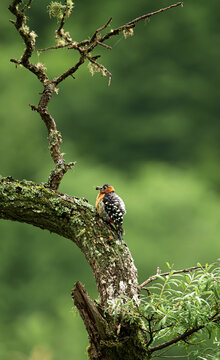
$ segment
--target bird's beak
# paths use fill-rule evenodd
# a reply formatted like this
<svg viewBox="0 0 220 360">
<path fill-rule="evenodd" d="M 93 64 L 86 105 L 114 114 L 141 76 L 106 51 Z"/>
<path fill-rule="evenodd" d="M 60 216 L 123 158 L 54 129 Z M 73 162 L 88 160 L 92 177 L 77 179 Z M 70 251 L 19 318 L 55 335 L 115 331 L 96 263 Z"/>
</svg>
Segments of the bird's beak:
<svg viewBox="0 0 220 360">
<path fill-rule="evenodd" d="M 96 190 L 101 190 L 101 187 L 100 186 L 96 186 Z"/>
</svg>

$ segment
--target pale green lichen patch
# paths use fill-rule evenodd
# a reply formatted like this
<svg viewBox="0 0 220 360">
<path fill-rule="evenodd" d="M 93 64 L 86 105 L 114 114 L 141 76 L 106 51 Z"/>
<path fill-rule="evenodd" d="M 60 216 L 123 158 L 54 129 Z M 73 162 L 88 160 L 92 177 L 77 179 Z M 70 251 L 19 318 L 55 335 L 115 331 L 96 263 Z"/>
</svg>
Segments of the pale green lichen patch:
<svg viewBox="0 0 220 360">
<path fill-rule="evenodd" d="M 80 237 L 85 234 L 86 230 L 84 227 L 83 229 L 79 231 L 76 235 L 76 238 Z"/>
<path fill-rule="evenodd" d="M 49 201 L 52 205 L 56 206 L 60 205 L 60 200 L 57 198 L 50 198 Z"/>
<path fill-rule="evenodd" d="M 32 200 L 29 205 L 29 208 L 36 213 L 40 213 L 39 206 L 40 204 L 41 209 L 48 208 L 48 206 L 55 211 L 58 216 L 70 217 L 73 209 L 77 209 L 77 205 L 73 201 L 71 197 L 70 200 L 61 198 L 63 197 L 54 191 L 44 187 L 44 185 L 35 183 L 27 180 L 17 181 L 10 177 L 6 177 L 4 178 L 0 178 L 0 193 L 6 200 L 15 201 L 25 201 L 23 199 Z M 78 222 L 79 225 L 82 225 L 83 223 L 76 219 L 74 223 Z M 83 202 L 84 205 L 89 205 L 85 202 Z"/>
<path fill-rule="evenodd" d="M 75 213 L 75 215 L 71 217 L 70 222 L 71 225 L 79 226 L 83 226 L 84 225 L 84 221 L 83 223 L 81 215 L 77 213 L 76 215 Z"/>
<path fill-rule="evenodd" d="M 81 198 L 75 198 L 75 203 L 79 205 L 79 206 L 83 206 L 83 207 L 87 208 L 93 212 L 96 212 L 95 207 L 90 204 L 86 201 Z"/>
</svg>

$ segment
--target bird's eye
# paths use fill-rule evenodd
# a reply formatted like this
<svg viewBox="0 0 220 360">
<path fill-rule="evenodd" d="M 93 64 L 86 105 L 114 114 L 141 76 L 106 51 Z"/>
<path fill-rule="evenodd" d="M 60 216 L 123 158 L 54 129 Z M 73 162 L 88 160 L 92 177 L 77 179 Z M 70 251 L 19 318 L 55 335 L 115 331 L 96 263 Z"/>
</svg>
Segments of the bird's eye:
<svg viewBox="0 0 220 360">
<path fill-rule="evenodd" d="M 106 184 L 104 185 L 103 186 L 103 190 L 106 190 L 108 187 L 108 185 Z"/>
</svg>

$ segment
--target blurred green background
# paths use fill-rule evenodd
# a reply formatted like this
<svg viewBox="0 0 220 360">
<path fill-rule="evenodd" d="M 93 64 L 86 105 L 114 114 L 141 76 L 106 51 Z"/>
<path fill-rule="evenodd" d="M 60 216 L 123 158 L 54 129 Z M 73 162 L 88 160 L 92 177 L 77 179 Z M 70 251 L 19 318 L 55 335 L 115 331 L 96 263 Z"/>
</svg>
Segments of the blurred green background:
<svg viewBox="0 0 220 360">
<path fill-rule="evenodd" d="M 77 167 L 64 177 L 60 191 L 72 195 L 85 197 L 94 204 L 96 195 L 93 186 L 108 183 L 113 185 L 126 203 L 127 213 L 125 219 L 126 241 L 134 257 L 141 282 L 154 273 L 159 265 L 163 271 L 167 260 L 178 269 L 206 262 L 213 263 L 219 256 L 220 216 L 220 123 L 219 119 L 220 107 L 220 33 L 219 24 L 220 2 L 212 0 L 186 1 L 183 8 L 177 8 L 151 18 L 150 22 L 139 23 L 135 29 L 135 35 L 125 40 L 121 34 L 107 43 L 113 47 L 112 51 L 101 48 L 102 62 L 113 74 L 111 87 L 107 86 L 108 80 L 97 74 L 92 77 L 86 64 L 76 73 L 76 79 L 69 78 L 59 86 L 59 96 L 54 95 L 49 107 L 65 140 L 62 149 L 68 162 L 77 160 Z M 70 293 L 75 281 L 80 280 L 93 298 L 97 297 L 93 276 L 82 254 L 70 241 L 28 225 L 0 220 L 0 360 L 35 360 L 86 359 L 87 334 L 79 316 L 73 307 Z M 12 16 L 7 9 L 10 1 L 0 1 L 1 94 L 0 175 L 39 182 L 46 181 L 53 166 L 48 150 L 47 133 L 44 125 L 37 114 L 31 111 L 28 104 L 37 104 L 42 88 L 33 75 L 9 62 L 12 57 L 19 58 L 25 47 L 9 20 Z M 65 27 L 77 41 L 87 38 L 112 15 L 112 27 L 116 27 L 138 16 L 171 4 L 171 1 L 160 0 L 118 1 L 85 0 L 75 2 L 75 8 Z M 48 0 L 33 1 L 32 10 L 28 12 L 30 27 L 38 33 L 37 49 L 53 45 L 56 20 L 49 19 L 47 11 Z M 44 62 L 51 77 L 57 76 L 77 61 L 79 55 L 66 50 L 57 50 L 36 56 L 31 60 Z"/>
</svg>

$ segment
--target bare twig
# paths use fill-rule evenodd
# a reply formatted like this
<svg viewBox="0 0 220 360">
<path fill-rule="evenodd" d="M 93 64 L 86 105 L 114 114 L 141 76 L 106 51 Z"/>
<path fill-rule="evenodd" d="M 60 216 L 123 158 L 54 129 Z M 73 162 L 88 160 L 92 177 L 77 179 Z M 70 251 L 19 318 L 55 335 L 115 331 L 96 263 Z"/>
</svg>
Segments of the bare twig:
<svg viewBox="0 0 220 360">
<path fill-rule="evenodd" d="M 139 286 L 140 289 L 143 289 L 145 285 L 149 284 L 151 282 L 156 280 L 160 277 L 162 276 L 163 277 L 170 275 L 171 272 L 173 275 L 182 273 L 186 273 L 199 269 L 201 269 L 201 266 L 195 266 L 190 268 L 179 270 L 174 270 L 170 272 L 161 273 L 150 277 L 141 284 Z M 202 268 L 205 268 L 205 266 L 202 266 Z"/>
<path fill-rule="evenodd" d="M 112 50 L 112 47 L 103 43 L 101 43 L 101 42 L 97 40 L 97 44 L 110 50 Z"/>
<path fill-rule="evenodd" d="M 87 55 L 93 51 L 96 46 L 102 46 L 106 48 L 111 50 L 112 47 L 104 43 L 107 40 L 111 37 L 120 34 L 123 30 L 135 28 L 136 23 L 140 21 L 173 8 L 184 5 L 182 1 L 177 3 L 169 6 L 158 10 L 141 16 L 132 20 L 125 24 L 115 29 L 111 30 L 103 36 L 101 36 L 101 32 L 108 27 L 112 20 L 111 18 L 101 27 L 96 30 L 93 34 L 90 39 L 84 40 L 80 42 L 72 41 L 65 33 L 63 29 L 65 18 L 65 11 L 61 21 L 60 25 L 56 33 L 62 38 L 69 43 L 56 46 L 52 46 L 44 49 L 40 49 L 39 52 L 55 49 L 61 48 L 68 47 L 68 49 L 72 49 L 77 50 L 81 55 L 82 53 L 89 59 Z M 102 70 L 108 74 L 109 78 L 108 86 L 109 84 L 110 86 L 112 74 L 100 63 L 96 65 Z M 63 81 L 66 77 L 71 76 L 72 72 L 68 70 L 57 78 L 59 82 Z"/>
<path fill-rule="evenodd" d="M 168 10 L 175 7 L 182 6 L 183 6 L 183 2 L 181 2 L 183 1 L 179 2 L 175 4 L 173 4 L 169 6 L 158 10 L 147 14 L 145 15 L 143 15 L 133 20 L 128 23 L 127 24 L 127 25 L 132 24 L 133 24 L 140 21 L 150 17 L 154 15 L 156 15 L 160 13 Z"/>
<path fill-rule="evenodd" d="M 67 165 L 60 150 L 62 139 L 60 132 L 57 130 L 55 121 L 48 111 L 48 105 L 54 92 L 57 92 L 56 86 L 68 77 L 73 75 L 85 61 L 87 59 L 95 66 L 99 69 L 103 76 L 107 75 L 109 80 L 107 85 L 110 85 L 112 75 L 108 69 L 100 63 L 96 61 L 99 56 L 89 56 L 95 47 L 100 46 L 104 47 L 108 49 L 113 49 L 108 45 L 104 41 L 115 35 L 117 35 L 124 30 L 133 28 L 137 22 L 183 4 L 182 1 L 151 13 L 136 18 L 126 24 L 115 29 L 102 36 L 101 32 L 107 28 L 111 22 L 112 18 L 94 32 L 90 39 L 85 40 L 78 42 L 72 40 L 68 32 L 64 31 L 65 20 L 69 16 L 71 9 L 65 0 L 66 5 L 56 33 L 56 38 L 64 40 L 63 43 L 56 46 L 52 46 L 38 51 L 39 53 L 49 50 L 63 48 L 67 48 L 71 50 L 75 50 L 79 52 L 80 58 L 78 62 L 59 76 L 52 80 L 47 76 L 46 69 L 42 63 L 33 64 L 30 59 L 35 49 L 35 42 L 37 36 L 34 31 L 30 31 L 26 24 L 27 18 L 24 12 L 31 6 L 32 0 L 27 0 L 27 2 L 20 10 L 19 8 L 23 0 L 12 0 L 11 4 L 9 5 L 9 9 L 16 19 L 11 21 L 16 28 L 25 43 L 25 49 L 21 59 L 11 59 L 11 61 L 17 65 L 22 65 L 37 76 L 44 88 L 38 106 L 31 105 L 31 108 L 39 113 L 46 126 L 48 131 L 49 147 L 52 158 L 55 164 L 55 168 L 51 173 L 47 185 L 53 189 L 57 190 L 63 176 L 76 162 L 72 162 Z"/>
<path fill-rule="evenodd" d="M 101 70 L 103 76 L 109 75 L 108 76 L 109 80 L 108 82 L 108 86 L 110 86 L 111 82 L 112 74 L 101 64 L 96 61 L 97 57 L 91 57 L 87 55 L 87 59 Z M 100 57 L 99 54 L 98 57 Z"/>
<path fill-rule="evenodd" d="M 23 12 L 27 9 L 30 8 L 32 1 L 33 0 L 29 0 L 27 4 L 26 3 L 21 11 Z"/>
<path fill-rule="evenodd" d="M 182 1 L 177 3 L 150 13 L 146 14 L 132 20 L 124 25 L 112 30 L 100 39 L 99 41 L 102 42 L 108 39 L 114 35 L 117 35 L 122 31 L 127 28 L 131 28 L 135 27 L 135 24 L 140 21 L 152 17 L 150 16 L 156 15 L 160 13 L 168 10 L 175 7 L 182 6 L 183 6 L 183 2 Z"/>
<path fill-rule="evenodd" d="M 79 61 L 72 67 L 55 79 L 54 78 L 53 82 L 56 86 L 61 82 L 67 78 L 68 76 L 72 76 L 85 61 L 85 56 L 83 55 L 81 55 Z"/>
<path fill-rule="evenodd" d="M 62 30 L 65 23 L 65 19 L 66 15 L 65 17 L 65 11 L 63 15 L 64 16 L 62 16 L 60 24 L 56 32 L 60 37 L 63 37 L 63 33 Z"/>
<path fill-rule="evenodd" d="M 111 23 L 112 19 L 111 17 L 106 23 L 106 24 L 96 30 L 89 41 L 89 43 L 93 43 L 96 39 L 97 38 L 97 34 L 99 33 L 106 28 L 107 28 L 110 23 Z"/>
<path fill-rule="evenodd" d="M 65 44 L 54 46 L 49 47 L 41 49 L 38 50 L 39 55 L 42 51 L 43 52 L 50 50 L 54 50 L 64 48 L 70 46 L 70 44 L 68 43 L 66 44 Z"/>
</svg>

